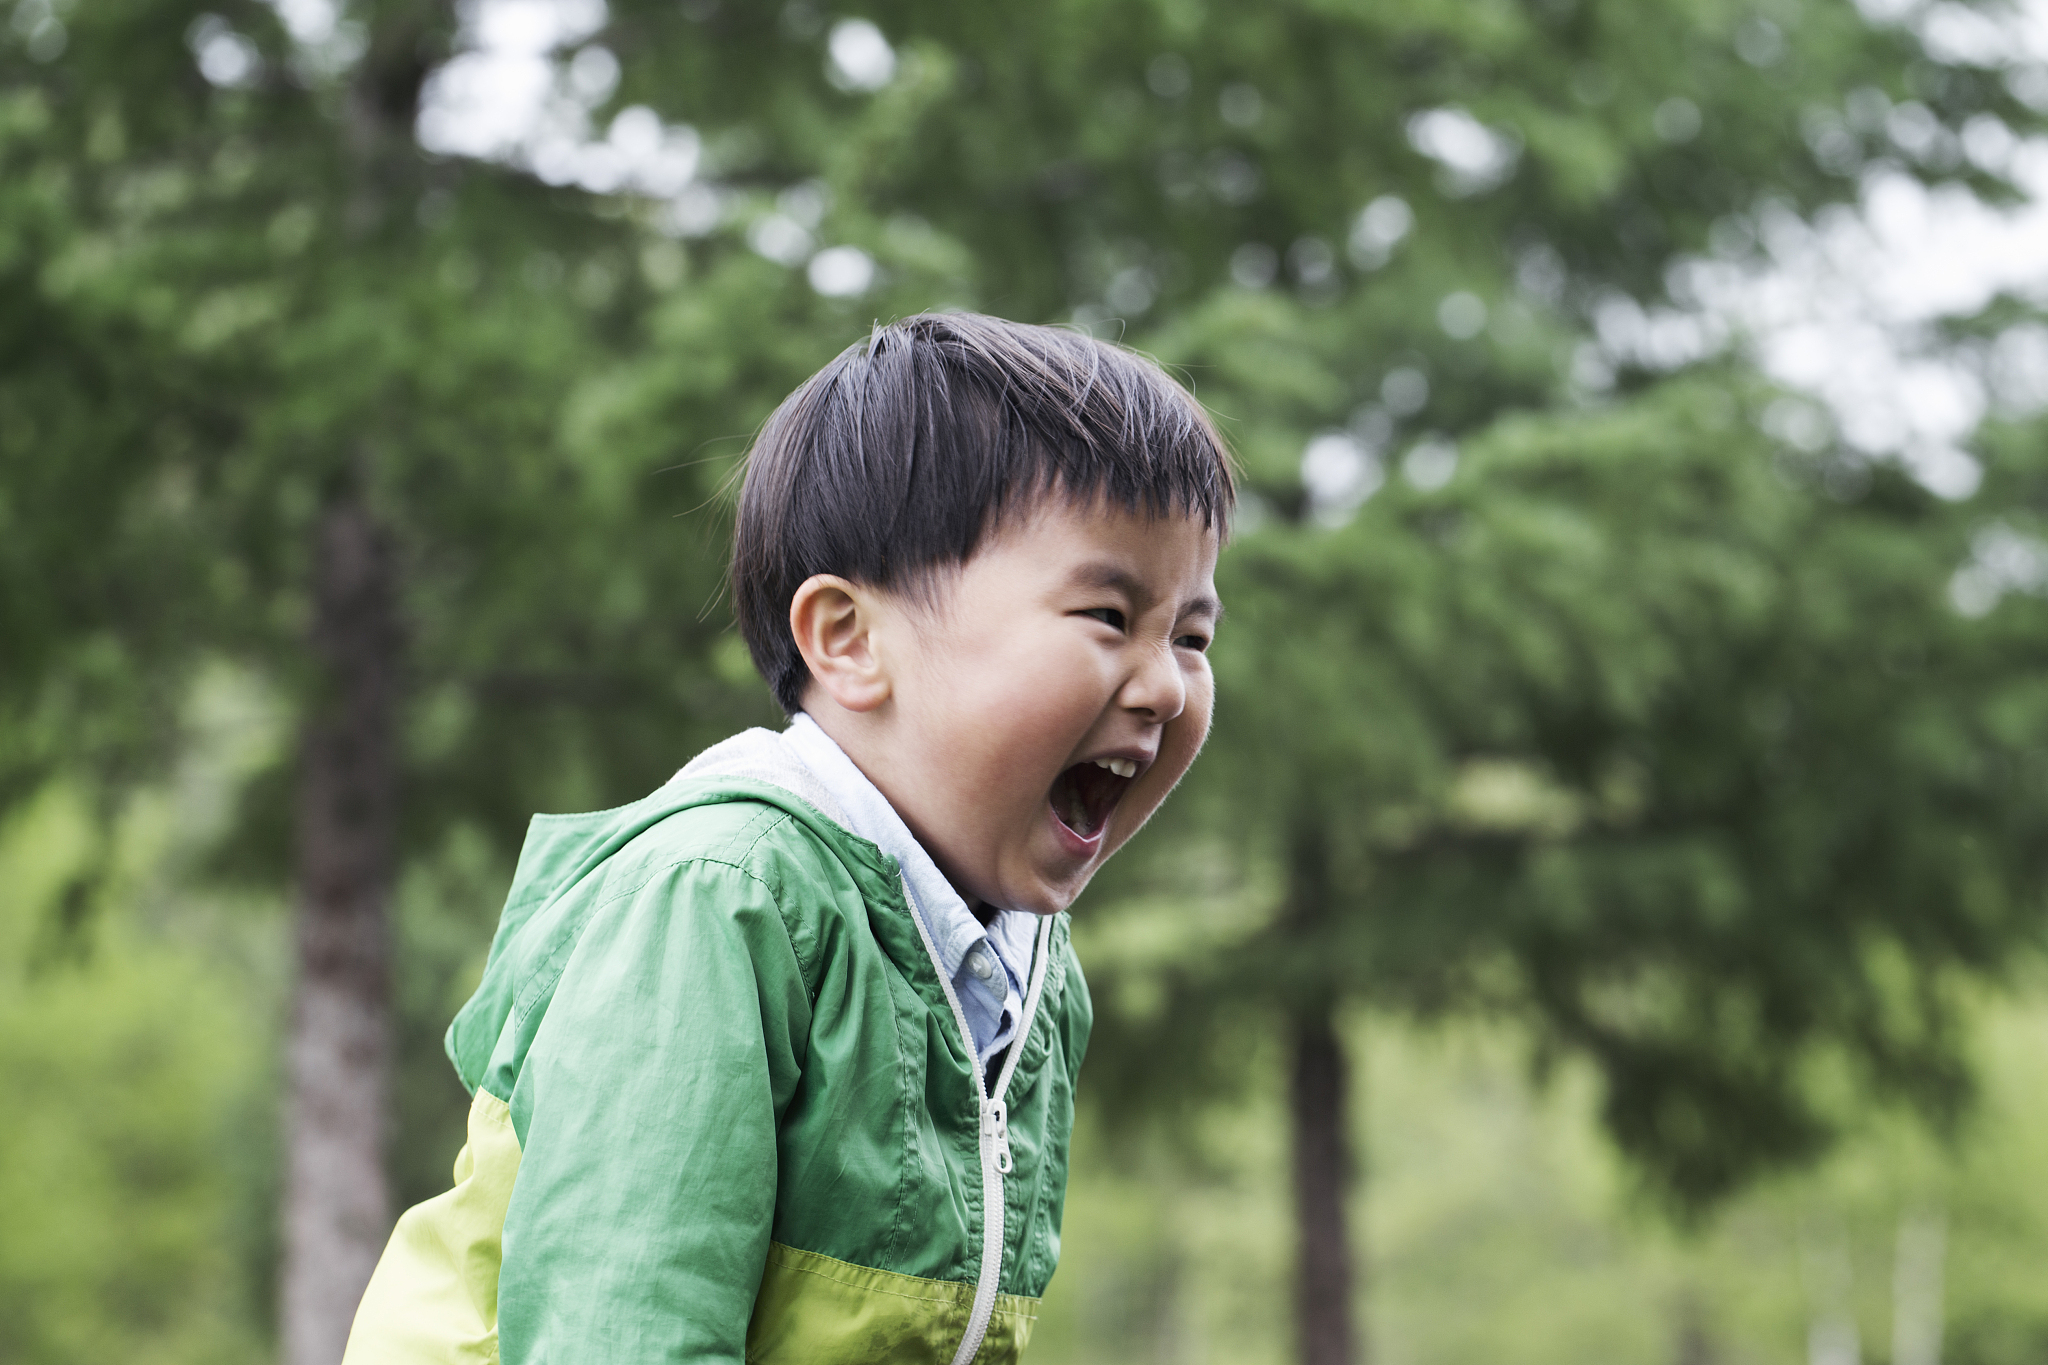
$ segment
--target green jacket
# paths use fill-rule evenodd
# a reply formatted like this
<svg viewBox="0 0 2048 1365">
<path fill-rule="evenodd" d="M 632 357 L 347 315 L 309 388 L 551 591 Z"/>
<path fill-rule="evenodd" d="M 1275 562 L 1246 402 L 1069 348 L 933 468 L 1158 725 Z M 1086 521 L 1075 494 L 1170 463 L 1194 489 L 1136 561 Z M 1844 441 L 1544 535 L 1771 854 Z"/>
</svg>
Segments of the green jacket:
<svg viewBox="0 0 2048 1365">
<path fill-rule="evenodd" d="M 979 1075 L 964 1022 L 890 860 L 778 782 L 686 772 L 646 799 L 608 812 L 534 818 L 480 987 L 449 1029 L 447 1049 L 474 1102 L 453 1189 L 401 1216 L 359 1310 L 345 1365 L 439 1362 L 928 1362 L 1017 1360 L 1056 1262 L 1076 1077 L 1092 1015 L 1064 913 L 1041 925 L 1022 1025 L 993 1088 Z"/>
</svg>

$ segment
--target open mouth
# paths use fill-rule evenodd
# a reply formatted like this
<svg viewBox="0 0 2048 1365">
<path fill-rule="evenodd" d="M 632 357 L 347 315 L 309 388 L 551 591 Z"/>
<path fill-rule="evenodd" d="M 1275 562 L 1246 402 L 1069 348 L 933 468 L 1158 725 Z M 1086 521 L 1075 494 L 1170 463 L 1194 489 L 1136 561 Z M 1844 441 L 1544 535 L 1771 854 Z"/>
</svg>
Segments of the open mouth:
<svg viewBox="0 0 2048 1365">
<path fill-rule="evenodd" d="M 1057 821 L 1082 841 L 1091 843 L 1099 837 L 1113 811 L 1136 775 L 1137 763 L 1127 759 L 1097 759 L 1074 765 L 1062 772 L 1052 785 L 1049 801 Z"/>
</svg>

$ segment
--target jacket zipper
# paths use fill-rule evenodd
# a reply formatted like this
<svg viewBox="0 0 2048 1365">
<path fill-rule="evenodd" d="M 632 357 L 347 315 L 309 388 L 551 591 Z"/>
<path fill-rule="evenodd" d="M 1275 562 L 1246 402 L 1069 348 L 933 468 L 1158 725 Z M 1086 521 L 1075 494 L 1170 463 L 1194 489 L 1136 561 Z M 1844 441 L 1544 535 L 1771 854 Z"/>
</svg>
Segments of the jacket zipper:
<svg viewBox="0 0 2048 1365">
<path fill-rule="evenodd" d="M 1035 1018 L 1048 968 L 1053 917 L 1046 916 L 1037 934 L 1030 980 L 1023 1006 L 1023 1013 L 992 1094 L 988 1088 L 964 1010 L 946 973 L 933 940 L 906 881 L 902 882 L 905 899 L 951 1010 L 974 1074 L 978 1100 L 978 1143 L 983 1189 L 983 1245 L 976 1294 L 966 1332 L 951 1365 L 969 1365 L 982 1345 L 992 1315 L 999 1282 L 1004 1238 L 1004 1177 L 1014 1168 L 1007 1127 L 1005 1096 Z"/>
</svg>

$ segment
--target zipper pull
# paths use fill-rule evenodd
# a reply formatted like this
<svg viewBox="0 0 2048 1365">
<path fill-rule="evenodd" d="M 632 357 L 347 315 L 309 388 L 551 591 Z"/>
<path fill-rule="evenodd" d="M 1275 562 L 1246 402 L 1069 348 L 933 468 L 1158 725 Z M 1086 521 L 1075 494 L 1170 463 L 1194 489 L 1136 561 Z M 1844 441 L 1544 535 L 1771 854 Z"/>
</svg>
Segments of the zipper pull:
<svg viewBox="0 0 2048 1365">
<path fill-rule="evenodd" d="M 992 1138 L 996 1146 L 996 1168 L 999 1173 L 1007 1175 L 1014 1169 L 1007 1126 L 1007 1109 L 1002 1100 L 990 1100 L 982 1113 L 981 1125 L 983 1136 Z"/>
</svg>

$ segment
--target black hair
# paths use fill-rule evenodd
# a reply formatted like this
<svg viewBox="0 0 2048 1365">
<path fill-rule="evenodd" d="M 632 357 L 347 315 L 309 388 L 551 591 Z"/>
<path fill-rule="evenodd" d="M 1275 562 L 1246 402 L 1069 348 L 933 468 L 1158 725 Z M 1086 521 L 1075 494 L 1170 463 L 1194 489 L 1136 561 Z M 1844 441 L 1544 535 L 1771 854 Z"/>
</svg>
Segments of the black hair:
<svg viewBox="0 0 2048 1365">
<path fill-rule="evenodd" d="M 1149 359 L 1077 332 L 965 313 L 917 315 L 881 328 L 841 354 L 786 399 L 767 421 L 749 453 L 739 503 L 731 572 L 735 616 L 754 661 L 787 713 L 797 712 L 810 675 L 792 636 L 787 615 L 796 589 L 810 576 L 828 573 L 889 591 L 918 587 L 936 570 L 966 563 L 992 529 L 1052 492 L 1085 503 L 1099 498 L 1132 513 L 1194 515 L 1224 534 L 1235 495 L 1228 453 L 1201 405 Z"/>
</svg>

